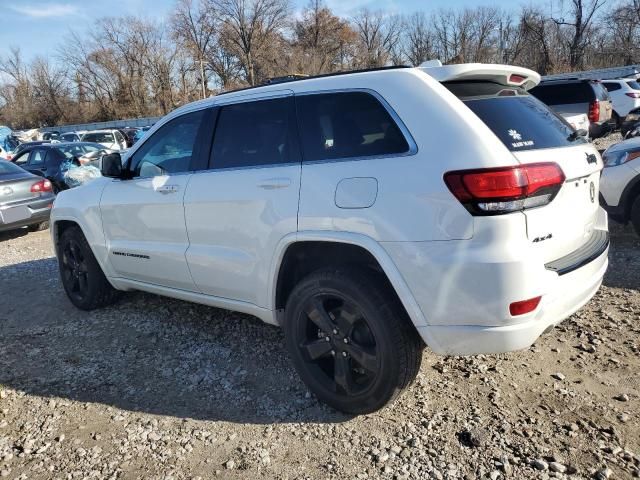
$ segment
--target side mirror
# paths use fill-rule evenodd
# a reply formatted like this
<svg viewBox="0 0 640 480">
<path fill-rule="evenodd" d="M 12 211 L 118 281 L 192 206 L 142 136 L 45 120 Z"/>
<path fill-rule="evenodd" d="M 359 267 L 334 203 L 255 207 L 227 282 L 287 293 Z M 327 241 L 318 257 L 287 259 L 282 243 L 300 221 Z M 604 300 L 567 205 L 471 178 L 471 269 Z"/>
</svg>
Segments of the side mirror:
<svg viewBox="0 0 640 480">
<path fill-rule="evenodd" d="M 123 174 L 122 162 L 121 157 L 119 153 L 112 153 L 103 156 L 101 164 L 101 173 L 104 177 L 117 178 L 122 178 Z"/>
</svg>

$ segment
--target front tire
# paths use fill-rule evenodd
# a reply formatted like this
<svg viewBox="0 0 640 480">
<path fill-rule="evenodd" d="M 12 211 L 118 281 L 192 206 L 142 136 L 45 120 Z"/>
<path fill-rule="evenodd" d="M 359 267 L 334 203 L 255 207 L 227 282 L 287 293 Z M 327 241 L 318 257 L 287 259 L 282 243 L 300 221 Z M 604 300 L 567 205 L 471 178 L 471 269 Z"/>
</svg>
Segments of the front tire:
<svg viewBox="0 0 640 480">
<path fill-rule="evenodd" d="M 59 243 L 58 252 L 58 260 L 61 277 L 64 288 L 71 302 L 78 308 L 82 310 L 91 310 L 107 306 L 115 302 L 119 296 L 119 292 L 110 285 L 100 267 L 84 235 L 79 227 L 75 226 L 67 229 L 62 233 Z"/>
<path fill-rule="evenodd" d="M 295 367 L 308 388 L 323 402 L 338 410 L 352 414 L 364 414 L 374 412 L 391 402 L 414 381 L 421 364 L 423 345 L 401 305 L 377 272 L 353 267 L 336 267 L 317 271 L 304 278 L 292 291 L 286 305 L 284 330 L 286 342 Z"/>
</svg>

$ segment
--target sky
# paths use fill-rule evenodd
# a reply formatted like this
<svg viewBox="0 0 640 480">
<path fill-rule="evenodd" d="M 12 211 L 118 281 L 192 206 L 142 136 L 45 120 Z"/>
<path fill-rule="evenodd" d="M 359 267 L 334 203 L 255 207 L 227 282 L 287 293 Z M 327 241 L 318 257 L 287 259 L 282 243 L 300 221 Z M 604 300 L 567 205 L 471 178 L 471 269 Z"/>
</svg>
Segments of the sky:
<svg viewBox="0 0 640 480">
<path fill-rule="evenodd" d="M 0 56 L 6 56 L 11 46 L 19 46 L 25 60 L 31 60 L 36 56 L 55 56 L 57 47 L 72 30 L 82 33 L 89 29 L 96 19 L 107 16 L 135 15 L 161 20 L 167 17 L 175 4 L 175 0 L 0 0 Z M 373 10 L 382 9 L 396 13 L 409 13 L 420 10 L 431 11 L 440 8 L 461 8 L 467 6 L 473 7 L 482 4 L 512 8 L 515 2 L 511 0 L 489 0 L 482 2 L 475 0 L 325 0 L 326 4 L 337 14 L 343 16 L 350 16 L 360 8 L 367 7 Z M 301 10 L 309 0 L 291 0 L 295 9 Z M 534 0 L 528 0 L 532 3 L 539 3 Z"/>
</svg>

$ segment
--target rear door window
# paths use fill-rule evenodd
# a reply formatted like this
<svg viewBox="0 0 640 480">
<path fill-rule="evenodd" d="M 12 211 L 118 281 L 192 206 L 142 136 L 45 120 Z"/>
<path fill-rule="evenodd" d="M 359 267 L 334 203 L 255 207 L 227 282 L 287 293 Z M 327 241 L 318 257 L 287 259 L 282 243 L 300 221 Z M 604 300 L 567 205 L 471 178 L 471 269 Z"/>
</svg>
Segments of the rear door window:
<svg viewBox="0 0 640 480">
<path fill-rule="evenodd" d="M 464 102 L 493 132 L 510 151 L 519 151 L 561 147 L 586 142 L 582 137 L 577 137 L 571 127 L 555 113 L 540 101 L 522 89 L 486 82 L 451 82 L 443 84 Z"/>
<path fill-rule="evenodd" d="M 622 88 L 620 84 L 619 83 L 609 82 L 604 82 L 603 85 L 606 89 L 610 92 L 614 91 L 619 90 Z"/>
<path fill-rule="evenodd" d="M 211 154 L 210 164 L 213 169 L 252 167 L 282 164 L 299 161 L 299 152 L 296 156 L 295 135 L 291 132 L 294 123 L 292 97 L 281 98 L 252 101 L 222 106 L 218 115 Z"/>
<path fill-rule="evenodd" d="M 315 161 L 401 154 L 409 152 L 409 145 L 403 133 L 390 114 L 377 98 L 367 92 L 336 92 L 323 94 L 301 95 L 296 97 L 296 105 L 301 128 L 301 133 L 304 161 Z"/>
<path fill-rule="evenodd" d="M 594 93 L 588 83 L 584 82 L 573 82 L 571 83 L 547 84 L 540 85 L 530 90 L 529 93 L 548 105 L 576 104 L 577 103 L 588 103 L 594 99 Z"/>
<path fill-rule="evenodd" d="M 39 167 L 37 168 L 44 166 L 46 151 L 42 150 L 35 150 L 31 152 L 28 163 L 29 167 Z"/>
</svg>

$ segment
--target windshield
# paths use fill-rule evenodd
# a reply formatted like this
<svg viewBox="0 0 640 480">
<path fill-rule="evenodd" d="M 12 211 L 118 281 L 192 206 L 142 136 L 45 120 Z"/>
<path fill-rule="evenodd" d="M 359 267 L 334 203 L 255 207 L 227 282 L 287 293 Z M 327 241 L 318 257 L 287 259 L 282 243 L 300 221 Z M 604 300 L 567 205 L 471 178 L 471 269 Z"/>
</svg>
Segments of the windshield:
<svg viewBox="0 0 640 480">
<path fill-rule="evenodd" d="M 0 160 L 0 175 L 6 175 L 20 173 L 25 173 L 25 170 L 9 162 L 3 161 Z"/>
<path fill-rule="evenodd" d="M 88 133 L 83 136 L 83 141 L 101 143 L 112 143 L 114 142 L 112 133 L 104 133 L 98 132 L 96 133 Z"/>
<path fill-rule="evenodd" d="M 519 151 L 568 146 L 577 143 L 585 143 L 585 139 L 576 135 L 573 129 L 560 117 L 540 101 L 522 89 L 514 87 L 510 87 L 488 82 L 449 82 L 443 84 L 459 98 L 487 125 L 510 151 Z"/>
<path fill-rule="evenodd" d="M 80 157 L 93 152 L 99 152 L 102 148 L 101 146 L 85 145 L 68 145 L 70 146 L 59 147 L 58 149 L 66 158 L 71 159 L 74 157 Z"/>
</svg>

